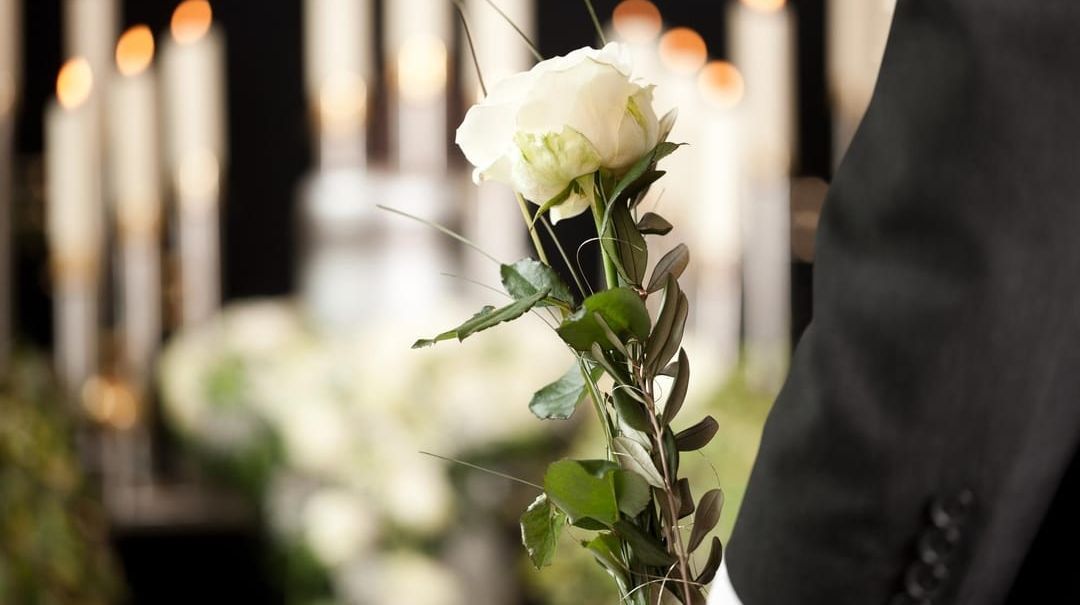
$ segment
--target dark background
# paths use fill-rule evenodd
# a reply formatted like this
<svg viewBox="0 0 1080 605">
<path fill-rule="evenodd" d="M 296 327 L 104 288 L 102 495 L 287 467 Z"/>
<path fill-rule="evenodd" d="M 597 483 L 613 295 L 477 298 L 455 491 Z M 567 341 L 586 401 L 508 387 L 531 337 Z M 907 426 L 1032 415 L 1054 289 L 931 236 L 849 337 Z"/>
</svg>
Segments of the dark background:
<svg viewBox="0 0 1080 605">
<path fill-rule="evenodd" d="M 312 161 L 302 84 L 301 0 L 222 0 L 211 3 L 227 38 L 230 167 L 223 210 L 225 295 L 227 299 L 289 293 L 294 283 L 296 231 L 294 223 L 295 189 Z M 161 527 L 117 532 L 116 539 L 135 603 L 277 602 L 281 598 L 260 574 L 265 550 L 256 530 L 196 527 Z M 53 93 L 55 76 L 61 62 L 61 10 L 59 0 L 25 0 L 24 5 L 24 85 L 17 136 L 17 224 L 16 324 L 22 341 L 46 349 L 51 339 L 51 305 L 42 224 L 41 165 L 43 108 Z M 824 84 L 823 0 L 794 0 L 799 22 L 798 65 L 799 89 L 797 175 L 830 177 L 830 124 Z M 592 25 L 579 0 L 538 0 L 537 40 L 544 56 L 561 54 L 594 40 Z M 655 0 L 669 26 L 691 26 L 705 37 L 713 57 L 723 58 L 725 45 L 724 2 L 717 0 Z M 129 0 L 124 8 L 124 27 L 144 22 L 157 32 L 165 31 L 176 0 Z M 797 336 L 809 320 L 811 266 L 793 262 L 793 329 Z M 385 98 L 376 98 L 372 107 L 371 156 L 378 162 L 385 157 Z M 560 228 L 570 237 L 585 237 L 592 219 Z M 464 110 L 462 101 L 451 102 L 449 128 L 456 127 Z M 616 0 L 596 0 L 599 15 L 610 15 Z M 391 0 L 376 0 L 377 22 L 381 21 L 382 6 Z M 456 151 L 451 158 L 461 164 Z"/>
<path fill-rule="evenodd" d="M 293 221 L 296 185 L 312 161 L 302 84 L 301 0 L 213 1 L 215 17 L 227 35 L 227 56 L 230 162 L 223 214 L 225 295 L 228 299 L 288 293 L 294 284 L 296 235 Z M 18 171 L 18 241 L 16 321 L 22 339 L 43 348 L 51 339 L 47 265 L 41 231 L 41 186 L 42 116 L 44 106 L 53 93 L 55 77 L 61 63 L 61 10 L 59 0 L 27 0 L 24 4 L 24 88 L 17 135 Z M 799 142 L 795 175 L 830 176 L 830 125 L 824 85 L 823 0 L 794 0 L 798 16 Z M 538 43 L 544 56 L 560 55 L 595 39 L 591 23 L 578 0 L 538 0 Z M 669 26 L 691 26 L 704 36 L 714 57 L 723 58 L 725 46 L 724 2 L 716 0 L 655 0 Z M 157 32 L 166 31 L 176 0 L 130 0 L 124 5 L 124 27 L 144 22 Z M 793 296 L 796 334 L 809 318 L 808 267 L 795 264 Z M 385 103 L 378 97 L 373 105 L 372 150 L 376 161 L 385 155 Z M 600 16 L 610 15 L 617 0 L 595 0 Z M 451 104 L 450 129 L 458 124 L 463 107 L 460 101 Z M 589 227 L 581 224 L 565 228 L 572 238 Z M 383 4 L 393 0 L 375 0 L 377 16 L 381 16 Z M 461 162 L 455 150 L 451 157 Z"/>
</svg>

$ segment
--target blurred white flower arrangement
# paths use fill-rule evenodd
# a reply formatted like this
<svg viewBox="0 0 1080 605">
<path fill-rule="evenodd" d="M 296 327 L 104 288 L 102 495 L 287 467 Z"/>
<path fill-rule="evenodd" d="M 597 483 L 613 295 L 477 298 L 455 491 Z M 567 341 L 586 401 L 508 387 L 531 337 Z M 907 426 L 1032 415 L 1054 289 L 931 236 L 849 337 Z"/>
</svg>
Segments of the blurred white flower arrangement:
<svg viewBox="0 0 1080 605">
<path fill-rule="evenodd" d="M 401 547 L 403 535 L 419 543 L 438 539 L 453 520 L 454 496 L 446 465 L 420 453 L 421 449 L 449 456 L 535 436 L 544 430 L 521 402 L 529 400 L 534 383 L 559 377 L 570 357 L 560 345 L 537 336 L 547 328 L 540 322 L 521 322 L 492 338 L 472 340 L 463 347 L 411 351 L 403 337 L 416 328 L 407 317 L 378 320 L 359 332 L 327 337 L 309 329 L 304 316 L 290 301 L 265 300 L 233 305 L 206 325 L 177 334 L 163 353 L 160 372 L 165 416 L 171 427 L 193 447 L 233 468 L 244 484 L 255 487 L 277 538 L 307 550 L 329 573 L 339 597 L 346 602 L 452 605 L 465 602 L 455 579 L 430 555 Z M 527 350 L 514 344 L 526 339 L 537 344 Z M 374 569 L 380 570 L 377 581 L 366 577 Z M 450 308 L 448 317 L 461 312 Z"/>
</svg>

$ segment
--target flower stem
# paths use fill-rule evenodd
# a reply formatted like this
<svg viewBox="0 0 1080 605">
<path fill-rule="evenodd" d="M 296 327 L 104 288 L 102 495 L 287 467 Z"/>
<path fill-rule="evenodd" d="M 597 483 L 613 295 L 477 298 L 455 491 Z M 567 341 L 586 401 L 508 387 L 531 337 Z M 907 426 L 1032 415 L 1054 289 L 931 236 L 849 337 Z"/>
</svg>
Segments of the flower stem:
<svg viewBox="0 0 1080 605">
<path fill-rule="evenodd" d="M 532 240 L 532 242 L 541 262 L 550 266 L 547 256 L 535 226 L 535 222 L 531 216 L 526 202 L 520 193 L 515 193 L 522 215 Z"/>
<path fill-rule="evenodd" d="M 606 202 L 600 195 L 594 195 L 592 209 L 597 231 L 598 240 L 603 261 L 604 271 L 606 284 L 608 289 L 612 289 L 619 286 L 618 275 L 614 260 L 608 254 L 603 242 L 605 236 L 603 230 L 603 225 Z"/>
<path fill-rule="evenodd" d="M 586 6 L 600 40 L 603 45 L 607 44 L 606 38 L 604 34 L 602 26 L 601 26 L 595 10 L 591 1 L 592 0 L 584 0 Z"/>
</svg>

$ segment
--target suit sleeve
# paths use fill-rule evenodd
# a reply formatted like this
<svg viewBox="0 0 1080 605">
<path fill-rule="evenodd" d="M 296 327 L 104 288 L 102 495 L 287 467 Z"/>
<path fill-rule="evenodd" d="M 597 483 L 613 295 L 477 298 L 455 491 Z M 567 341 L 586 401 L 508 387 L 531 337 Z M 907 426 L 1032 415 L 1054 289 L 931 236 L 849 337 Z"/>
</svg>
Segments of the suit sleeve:
<svg viewBox="0 0 1080 605">
<path fill-rule="evenodd" d="M 1080 164 L 1076 148 L 1080 139 L 1080 35 L 1080 4 L 1059 0 L 1023 4 L 1005 0 L 900 0 L 874 99 L 830 190 L 821 222 L 814 285 L 814 319 L 794 355 L 791 374 L 772 411 L 727 557 L 732 582 L 746 605 L 918 603 L 1000 603 L 1004 597 L 1073 454 L 1080 434 L 1080 316 L 1080 235 Z"/>
</svg>

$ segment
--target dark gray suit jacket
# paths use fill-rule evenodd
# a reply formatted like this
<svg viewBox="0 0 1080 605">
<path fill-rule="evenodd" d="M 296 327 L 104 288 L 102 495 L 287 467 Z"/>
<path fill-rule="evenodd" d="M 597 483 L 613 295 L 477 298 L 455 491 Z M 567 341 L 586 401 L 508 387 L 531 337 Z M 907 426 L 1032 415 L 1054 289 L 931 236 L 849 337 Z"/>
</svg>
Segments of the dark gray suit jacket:
<svg viewBox="0 0 1080 605">
<path fill-rule="evenodd" d="M 1079 603 L 1080 569 L 1072 565 L 1032 565 L 1056 539 L 1075 548 L 1077 508 L 1062 506 L 1077 491 L 1069 469 L 1080 441 L 1080 0 L 901 0 L 871 107 L 835 179 L 822 218 L 815 275 L 814 320 L 797 349 L 791 375 L 774 408 L 729 551 L 729 575 L 745 605 Z M 1031 590 L 1054 591 L 1037 600 Z"/>
</svg>

